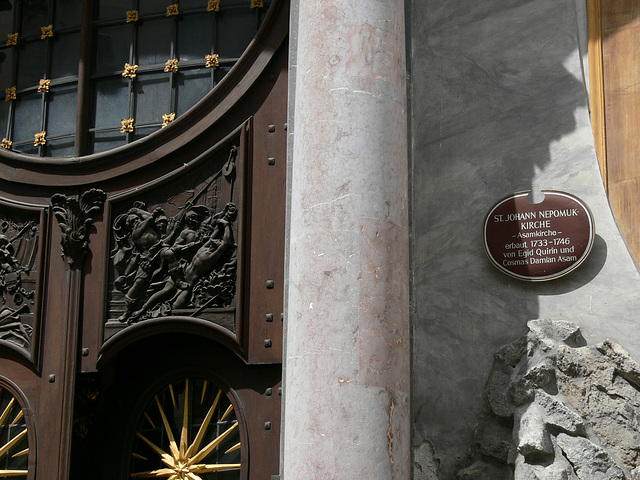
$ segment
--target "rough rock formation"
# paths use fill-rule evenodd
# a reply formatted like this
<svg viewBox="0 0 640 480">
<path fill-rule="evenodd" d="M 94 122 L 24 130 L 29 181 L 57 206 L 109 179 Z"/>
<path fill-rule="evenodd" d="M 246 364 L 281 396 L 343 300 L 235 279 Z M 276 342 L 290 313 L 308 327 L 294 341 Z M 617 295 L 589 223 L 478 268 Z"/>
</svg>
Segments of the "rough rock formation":
<svg viewBox="0 0 640 480">
<path fill-rule="evenodd" d="M 479 420 L 470 454 L 469 466 L 458 473 L 459 480 L 640 480 L 640 367 L 622 347 L 609 340 L 594 347 L 587 346 L 577 325 L 563 320 L 539 319 L 528 322 L 529 333 L 517 341 L 500 349 L 495 355 L 494 364 L 485 388 L 488 412 Z"/>
</svg>

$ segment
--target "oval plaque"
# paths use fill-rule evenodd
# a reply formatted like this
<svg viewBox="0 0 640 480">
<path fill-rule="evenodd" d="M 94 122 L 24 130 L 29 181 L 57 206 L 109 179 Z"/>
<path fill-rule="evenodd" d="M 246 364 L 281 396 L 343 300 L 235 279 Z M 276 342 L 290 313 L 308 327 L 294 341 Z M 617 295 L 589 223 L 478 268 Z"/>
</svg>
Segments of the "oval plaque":
<svg viewBox="0 0 640 480">
<path fill-rule="evenodd" d="M 576 269 L 586 258 L 590 252 L 594 241 L 595 227 L 592 215 L 587 206 L 579 198 L 564 192 L 548 190 L 543 190 L 545 197 L 541 203 L 531 203 L 528 198 L 529 192 L 520 192 L 500 200 L 487 214 L 484 221 L 484 248 L 491 262 L 501 271 L 515 278 L 530 281 L 543 281 L 555 279 Z"/>
</svg>

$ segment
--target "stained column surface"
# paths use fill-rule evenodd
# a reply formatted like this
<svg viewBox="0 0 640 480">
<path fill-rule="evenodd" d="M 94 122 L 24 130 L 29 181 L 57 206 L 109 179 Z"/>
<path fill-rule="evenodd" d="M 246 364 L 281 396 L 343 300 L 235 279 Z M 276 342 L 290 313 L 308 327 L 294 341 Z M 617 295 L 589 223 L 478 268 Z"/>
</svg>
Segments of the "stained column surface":
<svg viewBox="0 0 640 480">
<path fill-rule="evenodd" d="M 409 403 L 409 343 L 407 169 L 404 27 L 403 1 L 355 0 L 301 1 L 294 6 L 299 18 L 293 37 L 295 84 L 295 101 L 290 107 L 293 145 L 291 161 L 285 363 L 283 477 L 287 480 L 316 478 L 363 479 L 409 479 L 410 449 Z"/>
</svg>

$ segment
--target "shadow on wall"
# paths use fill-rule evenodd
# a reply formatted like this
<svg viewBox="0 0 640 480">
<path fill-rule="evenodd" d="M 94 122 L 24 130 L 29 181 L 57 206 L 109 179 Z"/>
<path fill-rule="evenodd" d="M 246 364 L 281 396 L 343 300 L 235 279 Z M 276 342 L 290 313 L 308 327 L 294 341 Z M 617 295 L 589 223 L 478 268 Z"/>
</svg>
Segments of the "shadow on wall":
<svg viewBox="0 0 640 480">
<path fill-rule="evenodd" d="M 539 316 L 538 296 L 550 288 L 515 280 L 495 270 L 486 258 L 482 244 L 482 222 L 485 214 L 496 201 L 511 193 L 531 189 L 536 173 L 551 168 L 550 144 L 556 155 L 571 157 L 574 146 L 568 137 L 576 128 L 575 111 L 587 108 L 579 57 L 575 0 L 497 0 L 489 2 L 462 0 L 414 0 L 412 8 L 413 196 L 413 378 L 414 446 L 431 443 L 440 462 L 439 479 L 453 479 L 464 464 L 475 424 L 483 407 L 482 390 L 495 350 L 526 333 L 526 322 Z M 597 256 L 561 281 L 568 291 L 586 283 L 602 266 L 607 252 L 603 242 L 596 242 Z"/>
</svg>

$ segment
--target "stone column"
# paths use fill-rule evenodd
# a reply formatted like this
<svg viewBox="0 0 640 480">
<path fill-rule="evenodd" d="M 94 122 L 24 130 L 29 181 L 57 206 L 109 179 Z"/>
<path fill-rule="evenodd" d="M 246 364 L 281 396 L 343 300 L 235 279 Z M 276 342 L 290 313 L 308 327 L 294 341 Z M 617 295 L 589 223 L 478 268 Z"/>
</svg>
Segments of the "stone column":
<svg viewBox="0 0 640 480">
<path fill-rule="evenodd" d="M 299 20 L 292 25 L 293 78 L 290 131 L 293 135 L 289 177 L 290 191 L 284 394 L 283 480 L 336 479 L 410 479 L 410 428 L 409 405 L 410 361 L 409 310 L 408 174 L 405 74 L 404 2 L 400 0 L 300 0 L 293 5 Z"/>
</svg>

